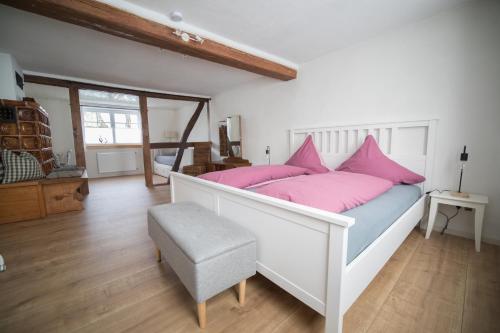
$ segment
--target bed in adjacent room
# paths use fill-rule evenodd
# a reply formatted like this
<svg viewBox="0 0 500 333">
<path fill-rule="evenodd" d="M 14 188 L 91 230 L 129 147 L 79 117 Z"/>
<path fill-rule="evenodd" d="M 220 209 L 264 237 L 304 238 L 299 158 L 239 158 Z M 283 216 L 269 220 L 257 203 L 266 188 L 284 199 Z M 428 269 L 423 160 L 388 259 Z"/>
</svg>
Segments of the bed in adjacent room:
<svg viewBox="0 0 500 333">
<path fill-rule="evenodd" d="M 432 163 L 434 152 L 435 120 L 422 121 L 297 129 L 290 130 L 290 152 L 295 151 L 302 142 L 313 141 L 326 168 L 306 172 L 296 169 L 278 167 L 270 174 L 255 168 L 237 177 L 228 177 L 225 173 L 215 181 L 172 173 L 171 193 L 173 202 L 193 201 L 243 226 L 257 237 L 257 270 L 262 274 L 326 318 L 325 333 L 341 332 L 343 315 L 355 301 L 424 215 L 425 198 L 422 194 L 431 187 Z M 384 160 L 368 171 L 368 175 L 358 175 L 359 160 L 354 158 L 368 141 L 377 146 Z M 395 163 L 407 171 L 400 174 L 393 171 Z M 296 152 L 289 161 L 294 159 Z"/>
<path fill-rule="evenodd" d="M 153 163 L 153 170 L 154 174 L 167 178 L 170 176 L 170 173 L 174 164 L 176 157 L 175 153 L 163 153 L 159 152 L 161 153 L 155 154 L 155 155 Z"/>
</svg>

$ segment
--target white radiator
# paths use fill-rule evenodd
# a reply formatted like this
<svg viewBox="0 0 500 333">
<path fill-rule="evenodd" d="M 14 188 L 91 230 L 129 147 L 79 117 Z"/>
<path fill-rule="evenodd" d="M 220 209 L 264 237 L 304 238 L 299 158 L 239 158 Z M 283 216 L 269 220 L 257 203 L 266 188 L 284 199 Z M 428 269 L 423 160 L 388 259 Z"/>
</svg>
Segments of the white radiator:
<svg viewBox="0 0 500 333">
<path fill-rule="evenodd" d="M 135 151 L 127 151 L 123 152 L 103 152 L 97 153 L 97 165 L 99 173 L 119 172 L 130 171 L 134 171 L 138 170 L 137 165 L 137 157 Z"/>
</svg>

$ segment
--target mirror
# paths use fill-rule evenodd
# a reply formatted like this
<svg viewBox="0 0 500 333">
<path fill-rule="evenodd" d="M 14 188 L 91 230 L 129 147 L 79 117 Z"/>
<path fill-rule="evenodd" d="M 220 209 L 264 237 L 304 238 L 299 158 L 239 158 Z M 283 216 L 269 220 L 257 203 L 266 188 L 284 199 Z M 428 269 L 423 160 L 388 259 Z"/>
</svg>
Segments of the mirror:
<svg viewBox="0 0 500 333">
<path fill-rule="evenodd" d="M 229 116 L 224 120 L 219 122 L 219 132 L 220 152 L 220 156 L 225 157 L 235 157 L 240 158 L 242 157 L 241 144 L 241 135 L 240 118 L 239 114 L 234 116 Z"/>
</svg>

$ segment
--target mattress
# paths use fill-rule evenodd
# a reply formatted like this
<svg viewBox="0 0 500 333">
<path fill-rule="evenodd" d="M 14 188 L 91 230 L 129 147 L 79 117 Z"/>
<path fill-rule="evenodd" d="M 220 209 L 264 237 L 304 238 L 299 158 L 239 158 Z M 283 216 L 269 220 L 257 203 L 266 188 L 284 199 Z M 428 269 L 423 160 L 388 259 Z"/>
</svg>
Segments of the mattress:
<svg viewBox="0 0 500 333">
<path fill-rule="evenodd" d="M 174 155 L 158 155 L 154 158 L 156 162 L 161 164 L 173 166 L 174 162 L 175 162 L 176 156 Z"/>
<path fill-rule="evenodd" d="M 420 198 L 421 194 L 420 188 L 414 185 L 395 185 L 391 189 L 374 199 L 362 205 L 340 214 L 355 218 L 355 224 L 348 230 L 348 239 L 347 262 L 348 264 L 358 256 L 362 252 L 386 230 L 406 211 Z"/>
</svg>

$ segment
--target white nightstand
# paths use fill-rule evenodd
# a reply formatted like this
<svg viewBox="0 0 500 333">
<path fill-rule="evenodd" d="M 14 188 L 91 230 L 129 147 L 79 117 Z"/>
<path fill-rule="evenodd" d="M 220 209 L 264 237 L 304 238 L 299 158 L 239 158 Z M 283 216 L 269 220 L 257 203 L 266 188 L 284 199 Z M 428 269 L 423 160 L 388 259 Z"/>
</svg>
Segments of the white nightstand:
<svg viewBox="0 0 500 333">
<path fill-rule="evenodd" d="M 438 210 L 438 205 L 441 204 L 471 208 L 475 210 L 475 247 L 477 252 L 480 251 L 482 228 L 485 207 L 488 203 L 488 197 L 483 195 L 476 194 L 472 194 L 467 198 L 452 196 L 449 191 L 444 191 L 440 193 L 435 191 L 430 194 L 431 201 L 427 229 L 425 239 L 429 238 L 433 228 Z"/>
</svg>

